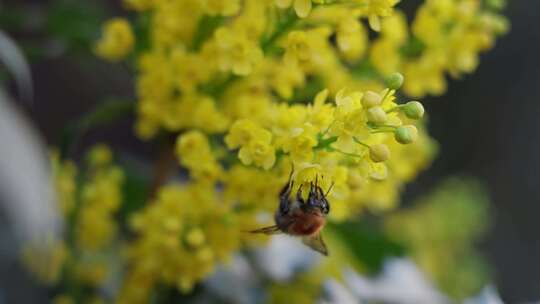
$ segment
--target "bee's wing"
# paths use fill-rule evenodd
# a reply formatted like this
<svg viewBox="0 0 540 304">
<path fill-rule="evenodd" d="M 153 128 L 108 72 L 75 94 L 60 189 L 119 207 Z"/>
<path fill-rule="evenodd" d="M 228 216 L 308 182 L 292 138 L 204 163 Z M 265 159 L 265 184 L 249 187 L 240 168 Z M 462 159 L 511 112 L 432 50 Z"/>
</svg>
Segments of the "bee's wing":
<svg viewBox="0 0 540 304">
<path fill-rule="evenodd" d="M 265 227 L 262 228 L 250 231 L 248 232 L 255 233 L 261 233 L 269 235 L 282 233 L 281 232 L 280 228 L 276 225 L 271 226 Z"/>
<path fill-rule="evenodd" d="M 313 235 L 307 236 L 302 237 L 302 242 L 314 250 L 326 256 L 328 256 L 328 251 L 321 234 L 319 233 Z"/>
</svg>

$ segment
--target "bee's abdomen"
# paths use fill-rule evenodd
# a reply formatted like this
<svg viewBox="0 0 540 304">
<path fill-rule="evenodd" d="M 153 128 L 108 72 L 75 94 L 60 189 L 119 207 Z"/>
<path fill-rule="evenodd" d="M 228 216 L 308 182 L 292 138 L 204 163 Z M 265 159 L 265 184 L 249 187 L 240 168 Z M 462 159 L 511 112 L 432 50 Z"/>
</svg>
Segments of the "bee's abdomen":
<svg viewBox="0 0 540 304">
<path fill-rule="evenodd" d="M 298 214 L 293 215 L 294 222 L 289 226 L 288 233 L 294 235 L 311 235 L 316 233 L 320 231 L 324 225 L 325 221 L 324 217 L 314 214 L 309 214 L 302 213 Z"/>
</svg>

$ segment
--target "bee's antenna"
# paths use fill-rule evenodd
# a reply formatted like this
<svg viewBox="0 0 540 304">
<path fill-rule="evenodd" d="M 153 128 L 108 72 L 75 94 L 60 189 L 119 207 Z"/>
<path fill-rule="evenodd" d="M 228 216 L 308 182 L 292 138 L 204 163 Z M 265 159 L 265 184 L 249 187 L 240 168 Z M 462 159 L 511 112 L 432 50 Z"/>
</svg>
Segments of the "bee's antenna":
<svg viewBox="0 0 540 304">
<path fill-rule="evenodd" d="M 318 174 L 316 174 L 315 182 L 315 186 L 317 189 L 318 185 Z"/>
<path fill-rule="evenodd" d="M 294 164 L 295 163 L 291 162 L 291 170 L 288 178 L 288 182 L 290 185 L 294 171 Z"/>
<path fill-rule="evenodd" d="M 335 183 L 336 182 L 332 182 L 332 183 L 327 191 L 324 196 L 327 196 L 332 189 Z"/>
</svg>

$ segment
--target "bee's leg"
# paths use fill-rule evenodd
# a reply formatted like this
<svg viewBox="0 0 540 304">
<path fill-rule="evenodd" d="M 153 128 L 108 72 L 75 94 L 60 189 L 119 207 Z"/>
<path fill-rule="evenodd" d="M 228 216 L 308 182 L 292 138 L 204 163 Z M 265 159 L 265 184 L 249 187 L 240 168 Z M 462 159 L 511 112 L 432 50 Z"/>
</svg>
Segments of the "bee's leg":
<svg viewBox="0 0 540 304">
<path fill-rule="evenodd" d="M 292 176 L 294 171 L 294 167 L 293 167 L 289 176 L 287 183 L 280 192 L 279 196 L 280 204 L 280 213 L 285 214 L 289 212 L 290 196 L 291 192 L 294 185 L 294 181 L 292 180 Z"/>
<path fill-rule="evenodd" d="M 313 182 L 310 182 L 310 186 L 309 197 L 314 198 L 318 197 L 317 196 L 317 190 L 316 192 L 317 187 L 315 183 L 315 188 Z M 317 176 L 316 178 L 316 183 L 317 181 Z"/>
<path fill-rule="evenodd" d="M 249 231 L 247 232 L 254 233 L 261 233 L 269 235 L 273 234 L 277 234 L 281 233 L 281 231 L 277 225 L 273 225 L 275 226 L 264 227 L 259 229 Z"/>
<path fill-rule="evenodd" d="M 290 194 L 294 184 L 294 182 L 289 183 L 291 184 L 287 184 L 287 186 L 283 189 L 281 194 L 280 195 L 280 202 L 279 209 L 281 214 L 286 214 L 289 212 L 290 198 Z"/>
<path fill-rule="evenodd" d="M 301 184 L 297 192 L 296 196 L 296 200 L 302 205 L 304 204 L 304 201 L 302 197 L 302 184 Z"/>
<path fill-rule="evenodd" d="M 288 197 L 290 194 L 291 193 L 294 182 L 292 179 L 292 177 L 294 170 L 294 165 L 293 165 L 290 172 L 287 183 L 282 189 L 279 195 L 281 200 L 284 197 L 288 198 Z"/>
</svg>

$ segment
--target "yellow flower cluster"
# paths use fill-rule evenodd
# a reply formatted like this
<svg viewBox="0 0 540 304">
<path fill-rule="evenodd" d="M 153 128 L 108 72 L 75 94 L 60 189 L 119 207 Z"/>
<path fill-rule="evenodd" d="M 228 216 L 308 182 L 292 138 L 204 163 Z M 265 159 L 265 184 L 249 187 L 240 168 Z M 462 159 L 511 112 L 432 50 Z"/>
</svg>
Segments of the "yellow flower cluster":
<svg viewBox="0 0 540 304">
<path fill-rule="evenodd" d="M 385 226 L 390 236 L 405 245 L 410 251 L 410 255 L 426 273 L 430 275 L 443 291 L 457 299 L 462 299 L 479 291 L 487 281 L 487 270 L 483 261 L 475 252 L 474 243 L 485 231 L 487 224 L 487 199 L 484 191 L 477 181 L 469 178 L 454 178 L 445 181 L 432 193 L 420 199 L 412 209 L 396 212 L 385 219 Z"/>
<path fill-rule="evenodd" d="M 86 181 L 82 186 L 78 212 L 77 225 L 75 228 L 76 234 L 77 247 L 81 250 L 90 252 L 99 250 L 107 246 L 114 238 L 116 234 L 116 225 L 114 216 L 122 201 L 122 191 L 121 187 L 124 179 L 123 173 L 120 168 L 111 165 L 112 157 L 111 151 L 106 147 L 102 145 L 97 145 L 88 153 L 88 169 L 86 173 Z"/>
<path fill-rule="evenodd" d="M 446 88 L 446 72 L 455 77 L 473 71 L 478 63 L 478 54 L 492 47 L 495 37 L 505 32 L 508 26 L 504 18 L 493 10 L 485 8 L 480 0 L 453 0 L 427 1 L 421 6 L 415 19 L 409 26 L 403 13 L 394 8 L 398 0 L 315 1 L 303 0 L 287 1 L 256 0 L 234 1 L 189 0 L 178 1 L 125 0 L 127 7 L 146 12 L 144 17 L 151 16 L 147 39 L 149 45 L 138 59 L 137 94 L 139 98 L 136 130 L 141 138 L 152 138 L 160 129 L 175 132 L 188 128 L 197 128 L 209 133 L 223 133 L 240 113 L 266 116 L 258 106 L 284 99 L 289 100 L 309 96 L 306 80 L 320 80 L 320 89 L 327 87 L 332 94 L 344 87 L 356 90 L 382 90 L 382 80 L 397 71 L 403 72 L 407 79 L 404 89 L 408 95 L 442 94 Z M 132 39 L 126 20 L 114 19 L 105 25 L 104 37 L 97 45 L 98 54 L 106 58 L 121 58 L 110 54 L 125 54 L 131 49 Z M 367 16 L 372 28 L 381 29 L 380 34 L 370 41 L 367 27 L 360 21 Z M 303 18 L 298 18 L 282 8 L 292 6 Z"/>
<path fill-rule="evenodd" d="M 137 235 L 137 239 L 129 246 L 126 253 L 129 266 L 129 272 L 119 297 L 119 303 L 147 303 L 153 287 L 158 283 L 176 286 L 183 292 L 190 291 L 193 285 L 211 273 L 214 269 L 217 263 L 226 261 L 230 256 L 232 252 L 239 249 L 243 233 L 238 218 L 232 211 L 230 206 L 223 204 L 216 191 L 211 191 L 203 184 L 192 183 L 188 185 L 171 185 L 161 188 L 155 200 L 151 202 L 144 210 L 131 217 L 130 224 Z"/>
<path fill-rule="evenodd" d="M 398 13 L 384 19 L 380 36 L 374 40 L 370 52 L 370 61 L 379 73 L 383 75 L 388 75 L 396 70 L 402 72 L 408 80 L 404 87 L 404 91 L 411 96 L 420 97 L 427 94 L 440 95 L 446 91 L 446 72 L 456 78 L 465 73 L 472 73 L 478 65 L 480 53 L 493 47 L 496 37 L 504 33 L 509 29 L 506 19 L 492 10 L 486 9 L 480 0 L 441 0 L 439 1 L 427 1 L 418 9 L 409 31 L 406 19 L 404 14 Z"/>
<path fill-rule="evenodd" d="M 23 251 L 23 259 L 30 270 L 36 274 L 38 279 L 54 284 L 59 283 L 60 279 L 69 281 L 72 286 L 99 288 L 112 273 L 111 260 L 107 252 L 113 249 L 117 231 L 116 213 L 122 202 L 122 195 L 123 173 L 120 168 L 112 164 L 112 153 L 106 146 L 98 145 L 91 149 L 87 156 L 86 166 L 77 175 L 77 168 L 71 160 L 60 161 L 56 152 L 52 153 L 52 169 L 58 195 L 58 202 L 64 214 L 66 230 L 65 235 L 62 239 L 55 239 L 47 240 L 46 244 L 31 244 Z M 70 299 L 71 295 L 62 295 L 58 299 Z"/>
<path fill-rule="evenodd" d="M 313 104 L 304 105 L 270 104 L 266 116 L 258 119 L 241 118 L 234 122 L 225 138 L 225 143 L 229 149 L 238 149 L 238 158 L 245 165 L 254 165 L 267 170 L 273 167 L 278 155 L 283 163 L 293 163 L 296 173 L 294 177 L 298 185 L 303 184 L 307 186 L 317 176 L 322 176 L 321 185 L 327 189 L 334 182 L 334 189 L 330 194 L 332 205 L 331 217 L 338 219 L 353 215 L 367 206 L 376 210 L 384 210 L 395 206 L 400 185 L 414 177 L 414 174 L 427 165 L 431 156 L 431 144 L 423 133 L 414 145 L 403 145 L 414 141 L 418 136 L 418 130 L 407 116 L 411 111 L 418 116 L 410 116 L 419 119 L 423 113 L 423 108 L 416 102 L 399 105 L 395 103 L 394 90 L 386 89 L 378 93 L 372 91 L 347 93 L 343 91 L 338 92 L 334 103 L 326 103 L 328 91 L 324 90 L 316 96 Z M 278 168 L 276 173 L 284 177 L 287 175 L 287 170 Z M 386 195 L 371 195 L 372 191 L 382 192 Z"/>
</svg>

